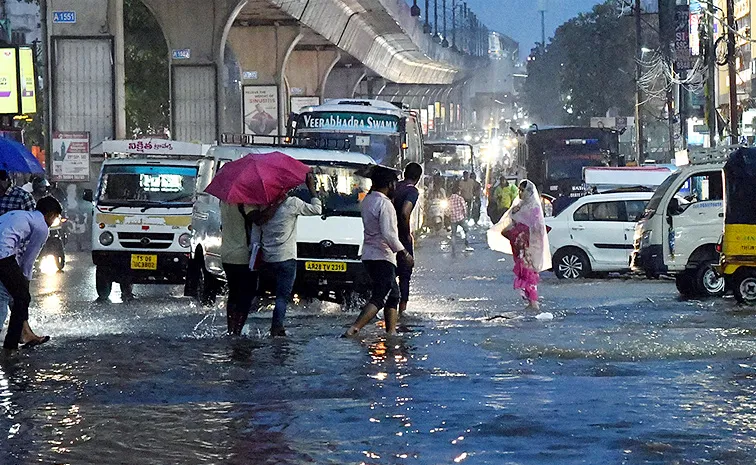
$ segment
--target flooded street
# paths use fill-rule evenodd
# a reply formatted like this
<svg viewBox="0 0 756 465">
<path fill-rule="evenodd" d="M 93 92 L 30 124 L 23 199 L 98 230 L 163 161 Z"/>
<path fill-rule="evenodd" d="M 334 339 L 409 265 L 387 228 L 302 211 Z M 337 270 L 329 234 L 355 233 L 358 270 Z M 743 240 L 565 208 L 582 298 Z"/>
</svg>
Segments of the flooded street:
<svg viewBox="0 0 756 465">
<path fill-rule="evenodd" d="M 413 299 L 400 336 L 387 340 L 378 325 L 368 325 L 359 341 L 338 338 L 356 316 L 333 305 L 303 304 L 289 311 L 286 338 L 267 339 L 270 310 L 251 316 L 247 337 L 233 340 L 224 336 L 225 316 L 219 305 L 208 310 L 181 296 L 181 287 L 136 286 L 137 300 L 131 303 L 94 304 L 94 269 L 87 254 L 73 256 L 64 274 L 38 275 L 33 288 L 32 326 L 40 334 L 51 334 L 52 342 L 0 363 L 1 464 L 114 464 L 305 464 L 429 464 L 452 463 L 479 464 L 753 464 L 756 460 L 756 346 L 756 311 L 737 307 L 732 299 L 680 302 L 672 282 L 622 278 L 565 283 L 544 272 L 542 310 L 554 313 L 553 321 L 536 320 L 512 289 L 511 262 L 477 242 L 473 253 L 454 258 L 439 249 L 438 241 L 428 238 L 419 248 Z"/>
</svg>

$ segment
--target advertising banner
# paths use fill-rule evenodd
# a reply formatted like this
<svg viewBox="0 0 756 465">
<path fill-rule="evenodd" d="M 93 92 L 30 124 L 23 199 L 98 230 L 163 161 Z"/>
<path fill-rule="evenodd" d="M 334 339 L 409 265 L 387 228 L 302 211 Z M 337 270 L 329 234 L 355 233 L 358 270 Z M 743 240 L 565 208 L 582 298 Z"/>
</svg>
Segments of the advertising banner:
<svg viewBox="0 0 756 465">
<path fill-rule="evenodd" d="M 22 106 L 21 113 L 27 114 L 37 113 L 36 96 L 36 81 L 34 61 L 34 54 L 32 49 L 28 47 L 21 47 L 18 49 L 20 66 L 19 74 L 21 87 L 21 94 Z"/>
<path fill-rule="evenodd" d="M 52 176 L 54 181 L 83 181 L 85 182 L 90 180 L 90 137 L 88 132 L 54 132 L 52 142 Z"/>
<path fill-rule="evenodd" d="M 424 109 L 420 109 L 420 114 L 422 131 L 424 135 L 428 135 L 428 109 L 426 108 L 422 108 Z"/>
<path fill-rule="evenodd" d="M 677 5 L 675 9 L 675 68 L 680 71 L 685 70 L 689 70 L 693 68 L 693 62 L 691 53 L 689 33 L 690 23 L 690 12 L 689 5 Z"/>
<path fill-rule="evenodd" d="M 248 85 L 243 87 L 243 97 L 244 131 L 247 134 L 262 135 L 278 135 L 278 91 L 277 86 L 273 85 L 262 86 Z"/>
<path fill-rule="evenodd" d="M 290 101 L 291 107 L 291 112 L 296 113 L 300 113 L 303 108 L 310 106 L 315 106 L 320 105 L 320 98 L 316 96 L 301 96 L 299 97 L 291 97 Z"/>
<path fill-rule="evenodd" d="M 18 76 L 16 53 L 16 48 L 0 48 L 0 114 L 12 114 L 14 115 L 19 113 Z"/>
</svg>

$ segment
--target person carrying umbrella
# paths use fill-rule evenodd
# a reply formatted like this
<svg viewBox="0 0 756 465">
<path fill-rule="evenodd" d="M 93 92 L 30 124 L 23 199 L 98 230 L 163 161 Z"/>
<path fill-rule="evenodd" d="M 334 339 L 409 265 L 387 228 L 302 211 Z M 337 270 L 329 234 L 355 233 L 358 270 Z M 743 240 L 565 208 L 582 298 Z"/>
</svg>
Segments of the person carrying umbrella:
<svg viewBox="0 0 756 465">
<path fill-rule="evenodd" d="M 306 185 L 311 197 L 310 203 L 306 203 L 291 193 L 277 206 L 270 207 L 276 210 L 270 219 L 260 226 L 260 235 L 264 262 L 266 268 L 275 279 L 275 304 L 270 332 L 271 337 L 285 336 L 285 314 L 293 289 L 296 277 L 297 263 L 297 239 L 296 234 L 297 220 L 299 216 L 317 216 L 322 214 L 322 204 L 316 193 L 316 179 L 312 173 L 308 173 L 306 180 Z"/>
<path fill-rule="evenodd" d="M 257 253 L 252 261 L 251 248 L 261 247 L 263 260 L 267 262 L 276 279 L 276 303 L 271 330 L 271 336 L 285 336 L 283 321 L 296 274 L 296 218 L 301 215 L 320 215 L 322 210 L 320 200 L 315 196 L 313 176 L 309 175 L 310 167 L 280 151 L 263 154 L 249 154 L 237 160 L 224 165 L 205 191 L 221 200 L 222 244 L 221 256 L 228 279 L 229 295 L 227 311 L 228 316 L 229 334 L 240 334 L 244 325 L 257 289 Z M 287 196 L 287 192 L 306 181 L 313 198 L 310 205 L 295 197 Z"/>
</svg>

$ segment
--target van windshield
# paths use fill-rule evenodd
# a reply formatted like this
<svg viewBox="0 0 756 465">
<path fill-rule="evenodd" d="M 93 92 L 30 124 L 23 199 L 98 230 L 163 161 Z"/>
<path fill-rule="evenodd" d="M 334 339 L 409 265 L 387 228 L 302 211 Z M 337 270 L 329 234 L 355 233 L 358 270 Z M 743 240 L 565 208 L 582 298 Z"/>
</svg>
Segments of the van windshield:
<svg viewBox="0 0 756 465">
<path fill-rule="evenodd" d="M 652 217 L 657 211 L 666 192 L 672 185 L 676 183 L 681 174 L 681 171 L 677 171 L 666 179 L 657 187 L 646 208 L 642 218 L 647 219 Z"/>
<path fill-rule="evenodd" d="M 314 164 L 303 161 L 313 168 L 317 180 L 316 193 L 323 203 L 323 213 L 328 216 L 342 216 L 361 217 L 360 204 L 369 191 L 371 184 L 369 179 L 355 174 L 362 167 L 355 165 L 323 164 Z M 305 202 L 311 202 L 311 195 L 305 186 L 301 185 L 295 190 L 294 194 Z"/>
<path fill-rule="evenodd" d="M 106 165 L 102 170 L 97 200 L 100 205 L 123 206 L 164 205 L 170 207 L 189 206 L 193 204 L 195 185 L 197 174 L 197 167 L 190 167 L 155 165 Z"/>
</svg>

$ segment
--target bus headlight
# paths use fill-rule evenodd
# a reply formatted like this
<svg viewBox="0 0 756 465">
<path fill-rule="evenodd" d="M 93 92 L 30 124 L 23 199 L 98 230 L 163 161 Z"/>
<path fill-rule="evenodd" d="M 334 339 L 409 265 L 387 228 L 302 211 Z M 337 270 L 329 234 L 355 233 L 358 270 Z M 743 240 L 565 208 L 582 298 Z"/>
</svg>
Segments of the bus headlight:
<svg viewBox="0 0 756 465">
<path fill-rule="evenodd" d="M 184 248 L 189 248 L 190 246 L 190 241 L 191 237 L 189 233 L 184 233 L 179 236 L 178 241 L 179 245 Z"/>
<path fill-rule="evenodd" d="M 111 245 L 114 241 L 114 237 L 112 233 L 107 231 L 102 233 L 99 237 L 99 241 L 101 245 L 106 246 L 107 246 Z"/>
</svg>

